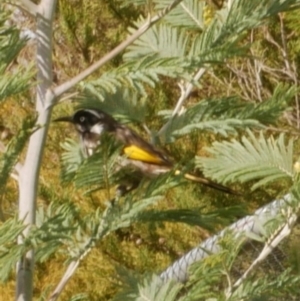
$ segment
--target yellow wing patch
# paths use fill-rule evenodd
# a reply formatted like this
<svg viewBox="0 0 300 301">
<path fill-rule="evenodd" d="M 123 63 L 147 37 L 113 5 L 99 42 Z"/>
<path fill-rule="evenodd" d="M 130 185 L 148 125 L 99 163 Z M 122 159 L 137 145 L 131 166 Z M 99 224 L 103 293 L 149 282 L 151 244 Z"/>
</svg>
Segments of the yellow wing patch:
<svg viewBox="0 0 300 301">
<path fill-rule="evenodd" d="M 158 156 L 158 155 L 150 153 L 139 147 L 135 145 L 129 145 L 131 146 L 126 146 L 123 150 L 124 154 L 130 159 L 147 162 L 150 163 L 156 164 L 160 164 L 165 163 L 163 159 Z"/>
</svg>

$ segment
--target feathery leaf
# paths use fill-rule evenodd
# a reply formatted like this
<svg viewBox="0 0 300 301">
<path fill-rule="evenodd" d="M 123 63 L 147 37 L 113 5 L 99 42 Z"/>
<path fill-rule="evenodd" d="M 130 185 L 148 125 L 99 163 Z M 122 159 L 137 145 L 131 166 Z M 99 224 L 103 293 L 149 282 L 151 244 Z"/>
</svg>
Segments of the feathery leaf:
<svg viewBox="0 0 300 301">
<path fill-rule="evenodd" d="M 203 15 L 206 4 L 204 1 L 192 0 L 184 0 L 174 9 L 165 17 L 163 21 L 168 23 L 173 27 L 182 27 L 194 30 L 203 30 L 205 25 L 204 24 L 204 20 Z M 161 9 L 165 1 L 154 1 L 157 3 L 156 8 Z"/>
<path fill-rule="evenodd" d="M 123 272 L 123 280 L 125 280 L 127 285 L 123 292 L 116 295 L 113 300 L 115 301 L 128 300 L 143 300 L 162 301 L 160 300 L 169 301 L 178 300 L 179 295 L 182 285 L 174 280 L 172 280 L 165 282 L 159 277 L 157 275 L 147 276 L 139 279 L 135 278 L 136 279 L 126 277 Z"/>
<path fill-rule="evenodd" d="M 146 98 L 141 98 L 136 91 L 132 89 L 118 89 L 114 94 L 106 93 L 103 95 L 104 99 L 103 101 L 88 93 L 83 94 L 78 100 L 78 109 L 89 109 L 93 108 L 102 110 L 111 115 L 118 120 L 124 123 L 131 121 L 143 122 L 147 113 Z"/>
<path fill-rule="evenodd" d="M 34 120 L 28 118 L 23 121 L 22 128 L 19 132 L 10 142 L 8 146 L 6 151 L 1 158 L 0 163 L 0 192 L 2 193 L 8 179 L 12 170 L 17 162 L 19 155 L 23 149 L 28 139 L 32 132 L 32 129 L 34 125 Z"/>
<path fill-rule="evenodd" d="M 25 227 L 22 222 L 16 219 L 9 219 L 3 223 L 0 227 L 0 277 L 1 281 L 6 281 L 10 273 L 15 266 L 16 262 L 18 261 L 20 257 L 26 249 L 24 245 L 16 245 L 17 237 L 21 234 Z"/>
<path fill-rule="evenodd" d="M 12 63 L 26 43 L 26 40 L 20 38 L 20 32 L 16 27 L 7 25 L 4 21 L 8 15 L 2 11 L 0 13 L 0 101 L 1 101 L 8 97 L 19 93 L 27 89 L 30 85 L 29 80 L 33 75 L 32 69 L 30 66 L 26 66 L 26 68 L 19 67 L 17 68 L 14 66 L 10 69 L 15 68 L 14 72 L 10 72 L 9 68 Z"/>
<path fill-rule="evenodd" d="M 146 56 L 152 56 L 158 58 L 178 57 L 182 57 L 185 55 L 188 38 L 187 32 L 178 28 L 171 27 L 164 24 L 159 24 L 153 26 L 134 43 L 127 48 L 126 52 L 123 57 L 125 61 L 130 61 L 142 58 Z M 143 19 L 136 24 L 138 25 L 146 21 Z M 136 30 L 130 29 L 129 31 L 132 32 Z"/>
<path fill-rule="evenodd" d="M 60 176 L 63 182 L 70 182 L 75 176 L 76 172 L 81 164 L 84 160 L 84 156 L 83 151 L 79 143 L 71 139 L 65 139 L 67 140 L 60 144 L 64 151 L 61 157 L 61 174 Z"/>
<path fill-rule="evenodd" d="M 290 139 L 286 147 L 283 133 L 278 139 L 270 138 L 266 139 L 261 132 L 257 139 L 252 132 L 248 131 L 249 138 L 242 136 L 242 143 L 234 139 L 230 142 L 215 142 L 212 147 L 207 149 L 209 153 L 213 156 L 212 158 L 196 157 L 196 165 L 202 169 L 205 175 L 223 183 L 237 181 L 244 182 L 252 180 L 259 180 L 251 189 L 255 189 L 272 181 L 280 179 L 294 179 L 293 163 L 292 159 L 293 155 L 293 141 Z"/>
</svg>

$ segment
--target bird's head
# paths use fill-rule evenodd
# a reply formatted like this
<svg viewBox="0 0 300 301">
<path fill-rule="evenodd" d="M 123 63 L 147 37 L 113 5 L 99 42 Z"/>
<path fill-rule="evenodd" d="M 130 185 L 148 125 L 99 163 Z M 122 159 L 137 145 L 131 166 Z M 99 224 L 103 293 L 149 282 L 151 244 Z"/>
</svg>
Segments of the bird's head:
<svg viewBox="0 0 300 301">
<path fill-rule="evenodd" d="M 101 135 L 105 131 L 113 131 L 116 121 L 109 115 L 102 111 L 93 109 L 82 109 L 77 111 L 71 116 L 67 116 L 58 118 L 53 121 L 58 122 L 68 122 L 73 123 L 75 127 L 79 134 L 90 133 Z"/>
</svg>

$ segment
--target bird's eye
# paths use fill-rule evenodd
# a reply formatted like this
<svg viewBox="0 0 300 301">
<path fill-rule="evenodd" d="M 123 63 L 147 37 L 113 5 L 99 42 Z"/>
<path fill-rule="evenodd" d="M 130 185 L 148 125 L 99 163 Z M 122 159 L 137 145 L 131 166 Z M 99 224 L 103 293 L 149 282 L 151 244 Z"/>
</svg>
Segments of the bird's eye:
<svg viewBox="0 0 300 301">
<path fill-rule="evenodd" d="M 82 124 L 85 120 L 85 117 L 83 116 L 82 115 L 79 119 L 81 123 L 82 121 Z"/>
</svg>

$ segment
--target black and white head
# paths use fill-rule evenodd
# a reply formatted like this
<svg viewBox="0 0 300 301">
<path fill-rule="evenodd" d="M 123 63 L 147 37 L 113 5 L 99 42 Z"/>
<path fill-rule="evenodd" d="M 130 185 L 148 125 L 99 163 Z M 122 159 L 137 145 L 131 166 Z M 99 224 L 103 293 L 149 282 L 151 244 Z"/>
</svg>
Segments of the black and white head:
<svg viewBox="0 0 300 301">
<path fill-rule="evenodd" d="M 97 135 L 101 135 L 105 131 L 113 131 L 116 122 L 111 116 L 107 114 L 102 111 L 94 109 L 84 109 L 76 111 L 72 116 L 61 117 L 54 120 L 54 121 L 59 122 L 69 122 L 74 124 L 75 128 L 79 134 L 92 133 Z"/>
<path fill-rule="evenodd" d="M 83 148 L 88 155 L 91 155 L 96 147 L 100 144 L 100 136 L 106 131 L 110 132 L 114 130 L 117 123 L 111 116 L 102 111 L 94 109 L 83 109 L 77 111 L 71 116 L 67 116 L 58 118 L 53 121 L 58 122 L 68 122 L 74 124 L 75 128 L 79 135 Z"/>
</svg>

